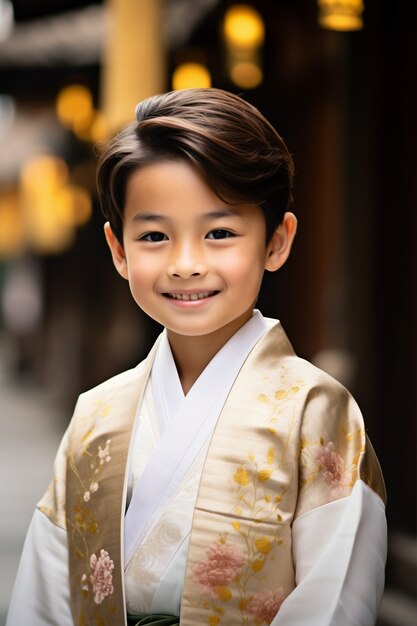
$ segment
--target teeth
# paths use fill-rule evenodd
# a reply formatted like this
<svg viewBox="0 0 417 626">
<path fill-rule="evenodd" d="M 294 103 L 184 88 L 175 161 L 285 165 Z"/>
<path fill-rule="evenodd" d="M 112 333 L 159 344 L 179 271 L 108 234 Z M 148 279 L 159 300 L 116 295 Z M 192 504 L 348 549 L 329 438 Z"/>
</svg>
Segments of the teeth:
<svg viewBox="0 0 417 626">
<path fill-rule="evenodd" d="M 202 299 L 209 297 L 215 293 L 216 292 L 202 292 L 200 293 L 190 294 L 172 293 L 168 294 L 169 297 L 173 299 L 181 300 L 186 301 L 194 301 Z"/>
</svg>

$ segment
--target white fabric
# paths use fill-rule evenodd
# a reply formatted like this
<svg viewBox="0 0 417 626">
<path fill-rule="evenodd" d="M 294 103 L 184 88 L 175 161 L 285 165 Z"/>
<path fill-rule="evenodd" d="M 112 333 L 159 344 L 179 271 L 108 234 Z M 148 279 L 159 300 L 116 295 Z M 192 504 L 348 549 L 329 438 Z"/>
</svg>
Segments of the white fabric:
<svg viewBox="0 0 417 626">
<path fill-rule="evenodd" d="M 140 545 L 149 530 L 159 517 L 162 511 L 180 485 L 191 464 L 211 436 L 221 410 L 232 385 L 249 352 L 269 327 L 269 323 L 257 310 L 251 318 L 222 348 L 210 362 L 194 384 L 187 395 L 180 397 L 178 375 L 165 330 L 159 345 L 151 375 L 155 407 L 164 413 L 157 418 L 161 429 L 160 438 L 148 461 L 142 475 L 137 482 L 125 519 L 124 533 L 125 559 L 127 564 L 134 553 L 135 546 Z M 175 414 L 170 409 L 171 399 L 176 407 Z"/>
<path fill-rule="evenodd" d="M 39 510 L 35 510 L 26 538 L 6 620 L 6 626 L 74 626 L 70 608 L 70 594 L 68 574 L 68 563 L 67 536 L 66 531 L 56 526 Z"/>
<path fill-rule="evenodd" d="M 180 614 L 183 587 L 190 536 L 189 532 L 170 563 L 169 566 L 159 580 L 154 594 L 152 600 L 150 612 L 159 613 L 164 613 L 179 616 Z"/>
<path fill-rule="evenodd" d="M 158 518 L 135 551 L 125 567 L 124 575 L 127 610 L 132 613 L 157 611 L 153 604 L 158 602 L 158 590 L 161 590 L 164 607 L 161 611 L 179 615 L 189 536 L 197 491 L 207 447 L 206 444 L 197 455 L 179 487 L 161 512 Z M 147 384 L 139 416 L 139 421 L 132 448 L 132 475 L 135 470 L 135 459 L 141 459 L 139 471 L 150 455 L 156 444 L 157 437 L 152 445 L 151 437 L 157 432 L 157 421 L 153 407 L 151 385 Z M 163 576 L 165 582 L 159 584 Z M 174 561 L 173 569 L 170 565 Z"/>
<path fill-rule="evenodd" d="M 374 626 L 384 587 L 384 571 L 387 547 L 387 534 L 384 504 L 378 496 L 359 479 L 355 484 L 350 496 L 319 507 L 299 517 L 293 524 L 293 556 L 296 569 L 297 586 L 284 602 L 271 626 Z"/>
<path fill-rule="evenodd" d="M 172 422 L 174 416 L 178 410 L 185 397 L 180 380 L 167 337 L 164 332 L 153 364 L 151 375 L 152 395 L 158 424 L 161 435 Z"/>
<path fill-rule="evenodd" d="M 148 381 L 144 392 L 140 410 L 137 414 L 129 453 L 128 472 L 127 505 L 129 506 L 133 492 L 139 479 L 142 475 L 145 469 L 152 452 L 155 448 L 160 436 L 158 423 L 156 418 L 151 386 Z"/>
</svg>

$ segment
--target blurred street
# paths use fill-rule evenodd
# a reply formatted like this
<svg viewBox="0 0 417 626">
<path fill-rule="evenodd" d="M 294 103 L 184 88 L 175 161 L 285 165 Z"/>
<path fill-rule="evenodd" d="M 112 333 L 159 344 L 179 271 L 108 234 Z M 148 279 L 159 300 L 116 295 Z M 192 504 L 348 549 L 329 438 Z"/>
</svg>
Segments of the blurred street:
<svg viewBox="0 0 417 626">
<path fill-rule="evenodd" d="M 378 0 L 248 0 L 51 0 L 0 0 L 0 179 L 0 626 L 4 623 L 27 527 L 35 506 L 51 479 L 54 456 L 78 394 L 139 362 L 160 330 L 134 303 L 126 282 L 116 273 L 105 241 L 96 180 L 97 159 L 105 142 L 124 125 L 135 120 L 135 106 L 145 98 L 172 90 L 213 87 L 239 94 L 265 115 L 285 140 L 295 160 L 294 211 L 300 224 L 291 258 L 279 272 L 266 272 L 257 306 L 264 314 L 281 320 L 298 354 L 340 379 L 353 394 L 365 416 L 366 429 L 382 467 L 388 495 L 387 515 L 389 540 L 386 586 L 377 626 L 416 626 L 417 618 L 416 351 L 417 331 L 416 252 L 416 89 L 417 2 L 382 2 Z"/>
<path fill-rule="evenodd" d="M 0 626 L 4 625 L 11 591 L 15 577 L 25 535 L 35 505 L 50 481 L 54 456 L 65 426 L 66 416 L 52 397 L 30 385 L 17 387 L 9 379 L 4 364 L 5 347 L 0 343 L 0 499 L 1 503 L 0 526 Z"/>
</svg>

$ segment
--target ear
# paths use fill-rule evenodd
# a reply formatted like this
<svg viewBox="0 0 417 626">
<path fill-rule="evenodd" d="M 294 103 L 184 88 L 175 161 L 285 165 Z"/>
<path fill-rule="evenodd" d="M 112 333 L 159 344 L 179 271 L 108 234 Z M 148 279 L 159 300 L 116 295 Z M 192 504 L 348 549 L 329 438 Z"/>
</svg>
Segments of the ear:
<svg viewBox="0 0 417 626">
<path fill-rule="evenodd" d="M 277 271 L 286 261 L 290 253 L 292 245 L 297 229 L 297 219 L 294 214 L 290 212 L 286 212 L 282 222 L 274 232 L 270 241 L 267 246 L 267 252 L 265 264 L 265 269 L 269 271 Z"/>
<path fill-rule="evenodd" d="M 118 240 L 113 231 L 111 227 L 109 222 L 107 222 L 104 227 L 104 231 L 106 240 L 110 250 L 112 256 L 113 262 L 118 272 L 123 278 L 128 279 L 128 273 L 127 262 L 125 254 L 123 247 Z"/>
</svg>

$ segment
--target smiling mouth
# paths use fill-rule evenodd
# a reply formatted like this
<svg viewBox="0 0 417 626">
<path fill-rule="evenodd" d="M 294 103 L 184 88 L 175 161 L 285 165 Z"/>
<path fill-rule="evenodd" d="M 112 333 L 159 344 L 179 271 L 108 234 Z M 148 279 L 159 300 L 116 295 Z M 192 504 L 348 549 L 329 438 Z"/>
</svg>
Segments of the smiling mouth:
<svg viewBox="0 0 417 626">
<path fill-rule="evenodd" d="M 220 292 L 218 291 L 207 291 L 205 292 L 200 292 L 191 294 L 179 293 L 168 293 L 162 294 L 171 299 L 185 301 L 195 301 L 209 298 Z"/>
</svg>

